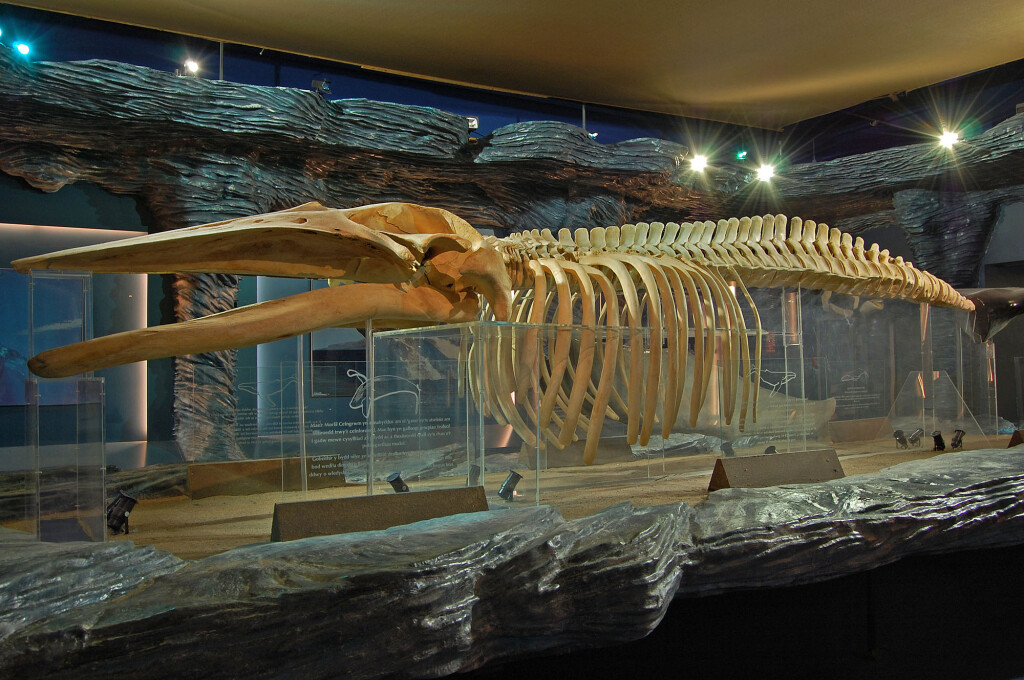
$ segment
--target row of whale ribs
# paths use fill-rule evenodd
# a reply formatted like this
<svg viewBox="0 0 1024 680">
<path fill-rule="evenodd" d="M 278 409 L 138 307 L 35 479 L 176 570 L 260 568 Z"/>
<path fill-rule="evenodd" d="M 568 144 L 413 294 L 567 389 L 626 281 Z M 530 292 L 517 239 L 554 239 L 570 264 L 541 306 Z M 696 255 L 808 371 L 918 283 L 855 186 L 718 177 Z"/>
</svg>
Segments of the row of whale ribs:
<svg viewBox="0 0 1024 680">
<path fill-rule="evenodd" d="M 714 374 L 721 396 L 720 410 L 728 424 L 756 419 L 758 389 L 748 376 L 760 374 L 761 323 L 748 287 L 801 287 L 878 298 L 895 298 L 967 310 L 975 306 L 947 283 L 862 240 L 810 220 L 771 215 L 702 222 L 629 224 L 604 228 L 523 232 L 503 238 L 482 235 L 464 220 L 445 210 L 397 202 L 338 210 L 312 202 L 291 209 L 17 260 L 16 270 L 60 269 L 126 273 L 223 273 L 330 279 L 332 286 L 197 319 L 107 336 L 41 353 L 30 361 L 30 370 L 43 377 L 61 377 L 141 360 L 238 348 L 332 327 L 359 327 L 372 318 L 375 327 L 403 328 L 486 319 L 527 323 L 522 335 L 496 333 L 485 339 L 481 373 L 469 381 L 476 399 L 490 416 L 513 427 L 528 445 L 564 446 L 584 435 L 584 462 L 592 464 L 605 418 L 625 420 L 629 444 L 647 443 L 657 423 L 666 438 L 680 417 L 693 428 L 706 403 Z M 558 324 L 544 336 L 546 351 L 538 351 L 538 324 Z"/>
</svg>

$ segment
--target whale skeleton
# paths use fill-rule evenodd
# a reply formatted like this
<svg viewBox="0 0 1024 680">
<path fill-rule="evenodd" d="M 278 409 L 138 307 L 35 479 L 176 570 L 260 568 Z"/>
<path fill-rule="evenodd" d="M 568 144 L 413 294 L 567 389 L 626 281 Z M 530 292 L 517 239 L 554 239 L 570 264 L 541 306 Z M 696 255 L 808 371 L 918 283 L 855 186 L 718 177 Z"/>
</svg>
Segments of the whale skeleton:
<svg viewBox="0 0 1024 680">
<path fill-rule="evenodd" d="M 404 328 L 487 319 L 525 324 L 518 333 L 489 333 L 483 347 L 473 346 L 485 359 L 468 385 L 486 413 L 514 429 L 528 445 L 549 444 L 560 448 L 585 435 L 584 463 L 592 464 L 605 418 L 625 419 L 629 444 L 647 444 L 657 422 L 666 438 L 682 413 L 693 428 L 715 382 L 726 423 L 738 412 L 739 426 L 756 417 L 758 388 L 748 376 L 760 374 L 761 322 L 748 288 L 808 288 L 872 298 L 894 298 L 971 311 L 975 305 L 945 282 L 878 247 L 814 221 L 770 215 L 695 222 L 641 223 L 589 229 L 534 230 L 500 238 L 485 236 L 448 210 L 394 202 L 340 210 L 310 202 L 290 209 L 21 259 L 12 263 L 17 270 L 56 269 L 127 273 L 223 273 L 329 279 L 335 285 L 192 320 L 115 334 L 43 352 L 29 361 L 30 370 L 41 377 L 62 377 L 142 360 L 239 348 L 332 327 L 361 327 L 368 319 L 380 328 Z"/>
</svg>

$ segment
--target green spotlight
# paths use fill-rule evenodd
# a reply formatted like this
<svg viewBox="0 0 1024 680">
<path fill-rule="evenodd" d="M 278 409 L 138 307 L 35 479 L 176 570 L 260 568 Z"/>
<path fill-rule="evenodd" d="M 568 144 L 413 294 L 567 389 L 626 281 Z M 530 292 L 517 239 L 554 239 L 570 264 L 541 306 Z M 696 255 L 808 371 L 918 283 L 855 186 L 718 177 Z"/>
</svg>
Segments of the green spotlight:
<svg viewBox="0 0 1024 680">
<path fill-rule="evenodd" d="M 746 159 L 748 154 L 748 151 L 744 149 L 740 149 L 735 153 L 735 157 L 737 161 L 742 161 Z"/>
</svg>

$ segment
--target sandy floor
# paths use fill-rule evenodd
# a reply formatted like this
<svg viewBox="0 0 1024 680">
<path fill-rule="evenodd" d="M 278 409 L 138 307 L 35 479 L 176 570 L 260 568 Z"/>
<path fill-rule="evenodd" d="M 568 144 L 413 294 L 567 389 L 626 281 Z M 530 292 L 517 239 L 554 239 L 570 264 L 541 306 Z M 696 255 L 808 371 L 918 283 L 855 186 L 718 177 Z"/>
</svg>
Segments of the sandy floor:
<svg viewBox="0 0 1024 680">
<path fill-rule="evenodd" d="M 112 540 L 130 540 L 138 544 L 150 544 L 186 559 L 197 559 L 241 545 L 269 540 L 274 504 L 280 502 L 365 495 L 365 487 L 361 485 L 305 492 L 280 492 L 241 496 L 219 496 L 198 500 L 182 496 L 145 500 L 131 513 L 130 535 L 113 537 Z M 627 500 L 638 506 L 685 502 L 695 506 L 707 498 L 707 489 L 717 454 L 700 454 L 658 460 L 621 463 L 583 468 L 563 468 L 546 471 L 542 479 L 539 501 L 556 507 L 567 519 L 582 517 Z M 847 476 L 872 472 L 903 462 L 931 457 L 937 454 L 927 449 L 894 450 L 890 441 L 841 445 L 838 454 Z M 529 472 L 516 489 L 522 494 L 515 502 L 526 504 L 537 501 L 536 483 Z M 488 475 L 487 489 L 496 489 L 504 475 Z M 1009 437 L 992 438 L 988 446 L 1005 447 Z M 965 450 L 985 447 L 981 441 L 975 447 L 969 439 L 965 443 Z M 489 499 L 492 504 L 504 502 L 495 497 Z"/>
</svg>

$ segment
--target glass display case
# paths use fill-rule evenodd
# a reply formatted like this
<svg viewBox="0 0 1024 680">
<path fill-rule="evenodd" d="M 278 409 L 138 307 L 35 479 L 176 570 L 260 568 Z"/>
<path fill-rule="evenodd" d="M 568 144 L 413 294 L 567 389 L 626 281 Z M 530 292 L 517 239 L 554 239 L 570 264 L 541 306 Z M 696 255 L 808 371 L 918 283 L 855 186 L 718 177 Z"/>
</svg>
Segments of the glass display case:
<svg viewBox="0 0 1024 680">
<path fill-rule="evenodd" d="M 45 541 L 105 541 L 107 534 L 105 516 L 107 501 L 105 490 L 104 381 L 99 378 L 77 377 L 64 379 L 28 381 L 28 409 L 30 442 L 37 465 L 36 524 L 38 538 Z"/>
<path fill-rule="evenodd" d="M 538 349 L 543 341 L 536 328 L 509 324 L 472 323 L 423 329 L 413 332 L 380 332 L 373 334 L 373 369 L 368 383 L 371 408 L 368 428 L 369 454 L 368 492 L 375 493 L 391 491 L 391 480 L 399 476 L 410 489 L 419 490 L 482 485 L 495 491 L 508 479 L 504 492 L 510 501 L 521 496 L 537 502 L 536 474 L 539 448 L 535 445 L 537 426 L 526 424 L 524 413 L 537 411 L 538 374 L 522 374 L 519 384 L 498 399 L 499 384 L 491 360 L 501 348 L 514 347 L 525 352 L 527 345 Z"/>
<path fill-rule="evenodd" d="M 37 501 L 36 497 L 37 487 L 35 452 L 31 447 L 30 422 L 27 411 L 29 400 L 27 392 L 29 347 L 30 278 L 11 269 L 0 268 L 0 308 L 4 321 L 0 326 L 0 481 L 0 524 L 36 535 Z"/>
<path fill-rule="evenodd" d="M 106 497 L 104 486 L 105 463 L 104 380 L 89 376 L 61 379 L 27 379 L 26 386 L 28 429 L 37 469 L 37 535 L 43 541 L 104 541 L 107 535 L 104 516 Z M 29 355 L 92 338 L 92 277 L 87 272 L 32 271 L 29 277 Z"/>
<path fill-rule="evenodd" d="M 104 516 L 105 504 L 104 481 L 105 467 L 104 380 L 88 376 L 49 380 L 33 378 L 27 368 L 28 357 L 46 350 L 87 339 L 91 334 L 91 276 L 82 272 L 33 272 L 31 276 L 4 269 L 0 274 L 5 328 L 0 347 L 4 359 L 2 400 L 3 438 L 0 447 L 0 523 L 46 541 L 105 540 Z"/>
<path fill-rule="evenodd" d="M 678 492 L 644 493 L 664 480 L 690 480 L 693 503 L 706 497 L 710 472 L 716 459 L 835 448 L 840 458 L 930 448 L 939 432 L 949 450 L 986 447 L 997 423 L 992 345 L 975 345 L 962 330 L 965 314 L 904 302 L 871 300 L 798 288 L 752 290 L 737 299 L 736 316 L 727 328 L 720 316 L 679 336 L 645 328 L 482 322 L 375 333 L 369 326 L 352 336 L 292 339 L 258 356 L 260 364 L 226 372 L 195 360 L 180 364 L 176 409 L 208 410 L 207 417 L 179 419 L 175 433 L 181 461 L 106 472 L 103 454 L 103 383 L 87 377 L 74 381 L 29 381 L 20 417 L 21 441 L 3 455 L 8 494 L 2 505 L 6 526 L 20 525 L 45 537 L 73 530 L 98 541 L 97 510 L 119 492 L 141 499 L 131 529 L 185 557 L 206 554 L 238 542 L 266 540 L 275 503 L 482 486 L 492 509 L 519 504 L 551 504 L 568 516 L 579 516 L 625 500 L 648 504 L 678 501 Z M 43 321 L 30 352 L 78 340 L 88 331 L 88 279 L 58 275 L 26 290 L 26 316 Z M 39 292 L 64 297 L 57 320 Z M 58 431 L 73 433 L 73 442 L 47 439 Z M 225 536 L 195 547 L 208 532 Z M 48 334 L 74 328 L 76 336 Z"/>
<path fill-rule="evenodd" d="M 226 422 L 209 418 L 178 418 L 175 431 L 176 441 L 187 464 L 187 490 L 193 500 L 216 496 L 245 495 L 303 488 L 302 432 L 300 394 L 302 371 L 297 362 L 286 362 L 274 367 L 241 367 L 235 371 L 230 389 L 224 389 L 225 374 L 222 370 L 194 363 L 187 364 L 187 372 L 180 380 L 177 409 L 203 409 L 209 402 L 233 397 L 234 409 L 208 409 L 218 414 L 227 413 Z"/>
<path fill-rule="evenodd" d="M 467 484 L 483 484 L 492 503 L 525 502 L 565 504 L 581 489 L 621 487 L 674 475 L 705 475 L 711 458 L 834 448 L 840 456 L 903 448 L 900 432 L 915 446 L 931 448 L 938 433 L 949 450 L 987 447 L 996 431 L 995 381 L 992 344 L 976 345 L 965 332 L 966 313 L 900 301 L 883 301 L 797 288 L 753 290 L 750 303 L 740 304 L 744 322 L 731 328 L 689 330 L 685 350 L 649 328 L 600 328 L 484 322 L 424 329 L 380 332 L 374 335 L 369 467 L 373 493 L 390 492 L 387 480 L 397 475 L 412 489 L 432 489 Z M 594 405 L 604 371 L 617 373 L 608 402 Z M 685 351 L 684 371 L 671 368 L 666 356 Z M 640 422 L 635 438 L 627 430 L 631 403 Z M 641 374 L 636 393 L 630 393 L 630 372 Z M 695 375 L 707 388 L 693 390 Z M 511 495 L 502 492 L 513 481 L 516 485 Z M 619 354 L 607 364 L 614 345 Z"/>
<path fill-rule="evenodd" d="M 192 418 L 177 427 L 176 439 L 187 462 L 188 489 L 193 500 L 210 496 L 317 490 L 366 484 L 366 419 L 368 412 L 365 360 L 356 366 L 351 362 L 310 362 L 299 359 L 274 366 L 240 367 L 236 372 L 231 392 L 236 400 L 233 422 L 216 424 Z M 222 372 L 197 366 L 190 372 L 183 404 L 201 405 L 206 399 L 225 394 Z M 217 459 L 196 456 L 194 452 L 211 450 L 206 444 L 209 436 L 222 439 L 215 449 L 226 453 Z"/>
</svg>

